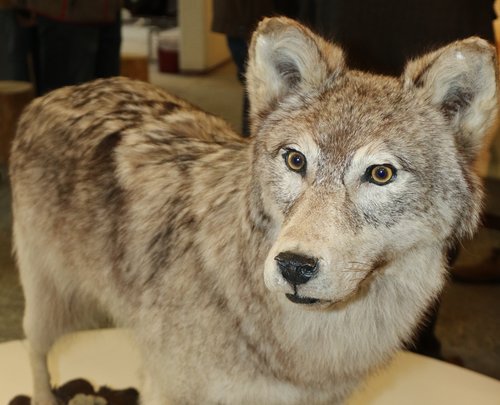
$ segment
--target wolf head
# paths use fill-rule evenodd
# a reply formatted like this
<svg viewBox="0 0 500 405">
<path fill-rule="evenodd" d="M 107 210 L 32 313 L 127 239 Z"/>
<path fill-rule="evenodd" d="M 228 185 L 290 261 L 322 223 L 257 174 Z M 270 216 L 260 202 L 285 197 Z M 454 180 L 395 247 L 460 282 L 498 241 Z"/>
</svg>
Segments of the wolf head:
<svg viewBox="0 0 500 405">
<path fill-rule="evenodd" d="M 440 288 L 445 270 L 445 252 L 449 246 L 476 229 L 480 212 L 482 193 L 474 162 L 497 112 L 497 75 L 494 49 L 485 41 L 475 38 L 456 42 L 409 63 L 400 79 L 372 75 L 350 70 L 346 67 L 341 49 L 317 36 L 296 22 L 285 18 L 272 18 L 261 21 L 252 39 L 247 74 L 248 92 L 250 100 L 252 133 L 255 138 L 254 169 L 258 192 L 264 209 L 273 220 L 273 245 L 265 263 L 264 278 L 267 287 L 296 303 L 329 305 L 355 297 L 375 278 L 414 278 L 421 288 Z"/>
</svg>

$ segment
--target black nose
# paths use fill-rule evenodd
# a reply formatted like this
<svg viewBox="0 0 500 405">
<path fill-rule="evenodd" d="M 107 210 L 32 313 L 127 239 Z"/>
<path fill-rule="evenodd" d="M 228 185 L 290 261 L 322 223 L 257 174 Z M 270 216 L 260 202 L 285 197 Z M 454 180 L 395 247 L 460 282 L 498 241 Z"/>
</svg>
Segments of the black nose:
<svg viewBox="0 0 500 405">
<path fill-rule="evenodd" d="M 304 284 L 317 275 L 318 270 L 318 261 L 317 259 L 289 252 L 283 252 L 274 257 L 284 278 L 293 285 Z"/>
</svg>

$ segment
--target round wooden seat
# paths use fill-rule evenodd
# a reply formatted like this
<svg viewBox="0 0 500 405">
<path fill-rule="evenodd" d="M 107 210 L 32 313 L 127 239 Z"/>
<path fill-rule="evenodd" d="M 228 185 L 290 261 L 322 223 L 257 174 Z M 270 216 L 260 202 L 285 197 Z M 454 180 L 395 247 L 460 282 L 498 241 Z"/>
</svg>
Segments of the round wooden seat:
<svg viewBox="0 0 500 405">
<path fill-rule="evenodd" d="M 141 80 L 147 82 L 149 81 L 149 64 L 148 59 L 146 55 L 134 54 L 130 54 L 122 54 L 121 57 L 120 75 L 123 76 L 138 80 Z"/>
</svg>

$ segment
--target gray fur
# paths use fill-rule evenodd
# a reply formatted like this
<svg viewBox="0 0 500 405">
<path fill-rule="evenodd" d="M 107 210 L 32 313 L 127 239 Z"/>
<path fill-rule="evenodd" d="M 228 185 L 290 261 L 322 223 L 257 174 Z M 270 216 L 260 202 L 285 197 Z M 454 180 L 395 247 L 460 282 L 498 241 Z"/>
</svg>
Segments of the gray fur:
<svg viewBox="0 0 500 405">
<path fill-rule="evenodd" d="M 341 50 L 289 19 L 275 18 L 262 21 L 252 39 L 248 72 L 248 87 L 252 108 L 252 139 L 242 139 L 223 122 L 147 84 L 116 78 L 61 89 L 34 101 L 22 116 L 12 151 L 10 169 L 13 191 L 14 243 L 26 299 L 24 327 L 31 346 L 35 405 L 54 404 L 44 357 L 56 338 L 66 332 L 100 325 L 110 318 L 119 326 L 131 328 L 144 355 L 143 404 L 340 404 L 367 375 L 385 363 L 411 336 L 422 315 L 444 285 L 446 247 L 476 230 L 481 204 L 481 186 L 473 167 L 477 149 L 496 115 L 496 64 L 493 48 L 478 38 L 457 42 L 411 63 L 401 80 L 350 71 L 345 65 Z M 285 250 L 319 259 L 319 275 L 305 284 L 293 287 L 281 275 L 274 257 Z M 380 186 L 367 181 L 367 166 L 391 163 L 398 175 L 390 184 Z M 287 168 L 283 155 L 290 148 L 305 154 L 308 169 L 302 175 Z M 312 305 L 291 303 L 286 294 L 320 299 Z"/>
</svg>

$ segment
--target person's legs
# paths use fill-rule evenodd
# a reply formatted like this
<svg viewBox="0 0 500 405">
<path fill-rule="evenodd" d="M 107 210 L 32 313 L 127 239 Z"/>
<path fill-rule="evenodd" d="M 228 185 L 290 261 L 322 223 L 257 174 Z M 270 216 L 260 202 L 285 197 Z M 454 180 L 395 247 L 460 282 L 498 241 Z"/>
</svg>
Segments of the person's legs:
<svg viewBox="0 0 500 405">
<path fill-rule="evenodd" d="M 248 53 L 248 47 L 246 42 L 243 38 L 227 36 L 227 43 L 232 56 L 233 61 L 236 63 L 238 78 L 241 83 L 245 86 L 245 80 L 246 64 Z M 243 100 L 242 129 L 242 136 L 250 136 L 249 115 L 249 100 L 245 89 Z"/>
<path fill-rule="evenodd" d="M 16 11 L 9 9 L 0 9 L 0 80 L 10 80 L 29 81 L 28 54 L 29 54 L 28 29 L 20 26 L 17 18 Z"/>
<path fill-rule="evenodd" d="M 248 50 L 247 43 L 243 38 L 237 37 L 227 36 L 227 42 L 232 58 L 236 65 L 237 69 L 238 78 L 240 82 L 244 84 L 245 78 L 246 65 Z"/>
<path fill-rule="evenodd" d="M 75 24 L 57 21 L 40 16 L 38 16 L 39 60 L 39 90 L 41 94 L 63 86 L 81 83 L 91 80 L 95 77 L 95 66 L 98 47 L 98 29 L 95 25 Z"/>
<path fill-rule="evenodd" d="M 438 300 L 430 306 L 426 312 L 422 323 L 412 343 L 409 347 L 410 350 L 416 353 L 435 358 L 442 359 L 441 344 L 435 334 L 435 326 L 437 321 L 440 305 L 440 301 Z"/>
<path fill-rule="evenodd" d="M 120 57 L 121 35 L 121 19 L 118 14 L 116 21 L 110 24 L 104 24 L 99 27 L 99 37 L 96 61 L 95 78 L 103 78 L 117 76 L 120 74 Z"/>
<path fill-rule="evenodd" d="M 408 348 L 413 352 L 439 359 L 443 359 L 441 348 L 441 344 L 435 332 L 440 306 L 440 296 L 427 310 L 424 316 L 420 327 L 416 334 L 412 343 Z M 459 253 L 459 246 L 456 245 L 448 249 L 447 254 L 447 261 L 450 268 L 455 263 Z M 455 363 L 460 362 L 456 359 L 453 359 Z"/>
</svg>

